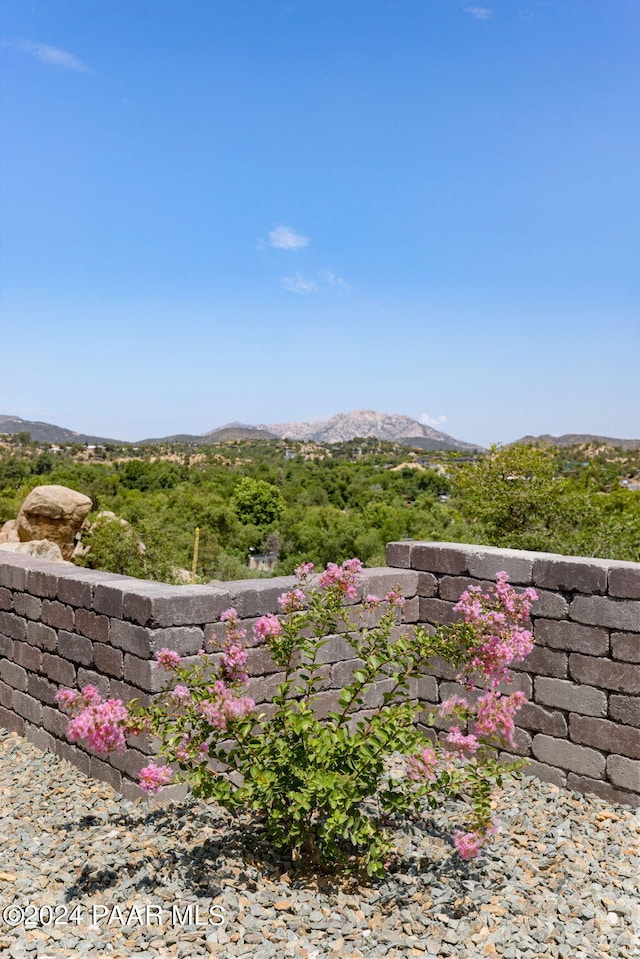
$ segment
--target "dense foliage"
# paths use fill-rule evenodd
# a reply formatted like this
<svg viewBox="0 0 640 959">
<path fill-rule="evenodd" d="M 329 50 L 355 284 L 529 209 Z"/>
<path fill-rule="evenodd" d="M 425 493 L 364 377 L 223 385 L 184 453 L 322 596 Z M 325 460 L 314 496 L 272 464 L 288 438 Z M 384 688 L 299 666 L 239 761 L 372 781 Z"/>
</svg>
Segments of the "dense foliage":
<svg viewBox="0 0 640 959">
<path fill-rule="evenodd" d="M 375 440 L 357 440 L 332 446 L 278 441 L 235 442 L 213 447 L 87 449 L 69 446 L 55 451 L 24 438 L 0 444 L 0 523 L 15 517 L 27 493 L 36 485 L 54 483 L 68 486 L 91 496 L 96 511 L 110 510 L 132 525 L 104 524 L 83 540 L 91 545 L 85 564 L 137 576 L 170 580 L 174 566 L 191 570 L 195 528 L 200 528 L 197 574 L 200 581 L 263 575 L 247 569 L 247 555 L 266 553 L 277 556 L 276 574 L 289 574 L 306 559 L 322 566 L 357 554 L 370 566 L 384 564 L 385 543 L 406 538 L 475 543 L 640 561 L 640 493 L 621 487 L 621 481 L 640 473 L 640 451 L 610 449 L 562 449 L 521 446 L 498 448 L 477 456 L 418 451 Z"/>
</svg>

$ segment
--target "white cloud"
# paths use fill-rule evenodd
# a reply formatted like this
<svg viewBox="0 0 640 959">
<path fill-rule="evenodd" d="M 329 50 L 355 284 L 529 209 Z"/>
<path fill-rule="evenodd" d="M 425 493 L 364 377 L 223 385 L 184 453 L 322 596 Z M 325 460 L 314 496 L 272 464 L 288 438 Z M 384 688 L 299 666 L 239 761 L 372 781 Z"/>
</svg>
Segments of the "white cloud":
<svg viewBox="0 0 640 959">
<path fill-rule="evenodd" d="M 3 46 L 13 47 L 35 58 L 48 65 L 74 72 L 91 72 L 90 68 L 86 66 L 83 62 L 65 50 L 45 44 L 24 40 L 13 42 L 4 42 Z"/>
<path fill-rule="evenodd" d="M 309 245 L 311 239 L 286 226 L 277 226 L 268 233 L 270 245 L 276 249 L 289 250 L 297 250 Z"/>
<path fill-rule="evenodd" d="M 301 294 L 305 294 L 317 292 L 318 288 L 314 281 L 306 278 L 297 272 L 291 276 L 282 278 L 282 284 L 284 288 L 290 292 Z"/>
<path fill-rule="evenodd" d="M 344 278 L 329 271 L 321 271 L 321 275 L 328 285 L 337 288 L 347 291 L 351 289 L 350 285 L 344 280 Z"/>
<path fill-rule="evenodd" d="M 481 20 L 488 20 L 493 16 L 493 12 L 490 8 L 478 6 L 470 6 L 464 8 L 465 12 L 476 19 Z"/>
<path fill-rule="evenodd" d="M 427 412 L 420 413 L 419 422 L 423 424 L 437 429 L 438 428 L 447 422 L 447 415 L 440 415 L 436 417 L 431 417 Z"/>
</svg>

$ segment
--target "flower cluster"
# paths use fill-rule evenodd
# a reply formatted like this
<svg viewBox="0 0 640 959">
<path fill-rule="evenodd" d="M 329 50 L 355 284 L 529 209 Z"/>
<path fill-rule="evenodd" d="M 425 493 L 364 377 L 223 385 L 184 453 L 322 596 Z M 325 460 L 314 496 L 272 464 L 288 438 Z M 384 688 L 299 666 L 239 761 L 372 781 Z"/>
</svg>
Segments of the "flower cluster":
<svg viewBox="0 0 640 959">
<path fill-rule="evenodd" d="M 160 791 L 163 786 L 170 782 L 173 777 L 173 772 L 168 766 L 158 766 L 152 763 L 140 770 L 140 785 L 143 791 L 149 794 L 154 794 Z"/>
<path fill-rule="evenodd" d="M 259 618 L 256 622 L 253 628 L 254 637 L 257 642 L 264 642 L 282 635 L 283 629 L 282 624 L 276 615 L 272 614 L 268 614 Z"/>
<path fill-rule="evenodd" d="M 304 593 L 299 587 L 285 592 L 278 597 L 278 603 L 283 613 L 287 614 L 293 612 L 300 611 L 305 607 L 306 598 Z"/>
<path fill-rule="evenodd" d="M 424 780 L 435 780 L 435 771 L 438 764 L 438 758 L 434 750 L 426 746 L 418 756 L 409 756 L 406 761 L 406 765 L 407 777 L 411 780 L 417 781 Z"/>
<path fill-rule="evenodd" d="M 233 690 L 226 685 L 221 678 L 208 687 L 208 699 L 199 703 L 197 708 L 199 712 L 211 726 L 220 731 L 226 731 L 229 723 L 242 719 L 249 715 L 255 707 L 255 702 L 248 696 L 236 696 Z"/>
<path fill-rule="evenodd" d="M 308 582 L 314 570 L 314 564 L 311 562 L 301 564 L 296 568 L 295 575 L 298 581 L 302 583 Z"/>
<path fill-rule="evenodd" d="M 167 648 L 163 648 L 156 653 L 155 656 L 158 668 L 162 668 L 168 671 L 174 671 L 181 665 L 182 661 L 180 655 L 176 652 Z"/>
<path fill-rule="evenodd" d="M 240 626 L 240 621 L 238 613 L 234 607 L 230 607 L 221 614 L 220 619 L 224 624 L 226 632 L 226 643 L 242 643 L 246 637 L 246 630 Z"/>
<path fill-rule="evenodd" d="M 459 724 L 452 725 L 443 738 L 443 761 L 450 766 L 452 759 L 471 759 L 486 749 L 507 743 L 513 747 L 515 734 L 515 713 L 527 701 L 524 693 L 518 691 L 504 696 L 498 689 L 501 683 L 511 684 L 510 665 L 523 659 L 533 647 L 532 633 L 524 625 L 537 595 L 532 588 L 519 593 L 509 585 L 506 572 L 499 572 L 495 584 L 484 594 L 480 587 L 471 586 L 462 595 L 456 607 L 465 623 L 472 626 L 476 641 L 469 650 L 464 669 L 456 678 L 469 690 L 476 690 L 475 673 L 486 690 L 473 702 L 455 695 L 441 703 L 436 712 L 440 719 L 456 718 Z M 494 829 L 490 821 L 482 828 L 467 832 L 456 832 L 453 842 L 462 858 L 469 859 L 479 854 L 486 837 Z M 407 775 L 413 779 L 433 779 L 435 759 L 430 749 L 426 755 L 410 757 L 407 761 Z M 460 724 L 467 724 L 467 733 L 463 732 Z"/>
<path fill-rule="evenodd" d="M 318 583 L 321 589 L 326 590 L 333 588 L 346 599 L 354 599 L 357 595 L 358 575 L 363 569 L 362 563 L 359 559 L 355 558 L 343 562 L 340 566 L 334 563 L 329 563 L 319 578 Z"/>
<path fill-rule="evenodd" d="M 475 714 L 473 718 L 473 725 L 476 735 L 487 737 L 497 735 L 505 739 L 510 745 L 514 745 L 515 726 L 514 719 L 515 714 L 527 700 L 525 694 L 518 690 L 507 697 L 491 689 L 478 699 L 475 705 Z"/>
<path fill-rule="evenodd" d="M 522 660 L 531 651 L 533 644 L 532 632 L 523 625 L 528 618 L 531 605 L 537 598 L 536 591 L 529 587 L 519 594 L 508 582 L 508 575 L 504 572 L 498 572 L 495 585 L 484 594 L 479 586 L 471 586 L 464 592 L 455 608 L 467 624 L 473 625 L 478 641 L 470 651 L 470 659 L 463 674 L 459 678 L 469 688 L 474 688 L 469 674 L 480 673 L 486 686 L 496 687 L 503 681 L 509 681 L 508 669 L 511 664 Z"/>
<path fill-rule="evenodd" d="M 393 589 L 385 594 L 384 600 L 391 608 L 403 609 L 406 603 L 405 599 L 397 590 Z"/>
<path fill-rule="evenodd" d="M 56 698 L 60 708 L 72 716 L 67 728 L 67 734 L 70 741 L 84 740 L 89 748 L 102 757 L 114 752 L 121 752 L 126 747 L 126 735 L 129 730 L 129 714 L 122 701 L 114 699 L 103 700 L 98 690 L 93 685 L 88 685 L 80 692 L 64 689 L 58 691 Z"/>
<path fill-rule="evenodd" d="M 460 830 L 456 830 L 454 834 L 454 845 L 459 854 L 462 859 L 467 860 L 477 857 L 480 853 L 482 842 L 482 837 L 475 831 L 464 832 Z"/>
<path fill-rule="evenodd" d="M 222 654 L 220 664 L 224 677 L 231 682 L 235 682 L 244 683 L 247 678 L 247 672 L 242 668 L 246 665 L 248 658 L 248 652 L 246 648 L 238 643 L 233 642 L 226 646 Z"/>
<path fill-rule="evenodd" d="M 156 665 L 174 675 L 173 681 L 161 698 L 167 713 L 177 725 L 189 727 L 167 752 L 169 760 L 187 764 L 207 760 L 210 748 L 207 739 L 211 731 L 226 732 L 230 725 L 249 716 L 256 706 L 254 700 L 236 691 L 249 679 L 245 670 L 249 653 L 243 644 L 246 635 L 235 609 L 231 608 L 222 613 L 226 634 L 215 677 L 209 675 L 211 662 L 202 649 L 203 666 L 187 665 L 177 652 L 164 648 L 155 653 Z M 83 741 L 91 749 L 103 757 L 126 748 L 126 736 L 147 730 L 152 724 L 150 716 L 126 706 L 121 700 L 111 699 L 104 702 L 96 687 L 88 685 L 80 692 L 64 689 L 57 693 L 59 707 L 72 716 L 66 729 L 70 741 Z M 140 788 L 149 793 L 157 792 L 173 777 L 170 767 L 151 764 L 140 772 Z M 271 618 L 279 625 L 277 617 Z"/>
</svg>

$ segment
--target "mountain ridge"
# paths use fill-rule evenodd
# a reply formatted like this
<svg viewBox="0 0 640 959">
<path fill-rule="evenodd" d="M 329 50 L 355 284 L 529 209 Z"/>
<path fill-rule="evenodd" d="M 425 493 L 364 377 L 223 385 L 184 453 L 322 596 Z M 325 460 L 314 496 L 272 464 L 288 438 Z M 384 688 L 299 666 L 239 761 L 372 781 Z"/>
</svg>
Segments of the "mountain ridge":
<svg viewBox="0 0 640 959">
<path fill-rule="evenodd" d="M 508 445 L 524 444 L 537 445 L 546 444 L 559 447 L 601 445 L 626 449 L 635 449 L 640 448 L 640 439 L 626 439 L 590 434 L 576 434 L 571 433 L 555 436 L 550 434 L 530 435 L 525 436 Z"/>
<path fill-rule="evenodd" d="M 440 448 L 467 450 L 482 449 L 479 445 L 460 440 L 420 422 L 404 414 L 388 414 L 373 410 L 358 410 L 348 413 L 339 413 L 326 420 L 260 425 L 258 428 L 267 430 L 284 439 L 301 440 L 311 440 L 316 442 L 329 443 L 343 442 L 357 438 L 373 437 L 384 440 L 406 444 L 411 440 L 418 438 L 441 444 Z"/>
<path fill-rule="evenodd" d="M 0 435 L 4 433 L 11 435 L 22 432 L 30 433 L 31 439 L 37 442 L 93 444 L 106 445 L 125 445 L 126 441 L 86 434 L 41 421 L 29 421 L 16 416 L 6 415 L 0 415 Z"/>
<path fill-rule="evenodd" d="M 482 450 L 482 446 L 457 439 L 403 414 L 388 414 L 373 410 L 358 410 L 348 413 L 339 413 L 325 420 L 305 421 L 293 421 L 286 423 L 254 425 L 233 421 L 201 434 L 182 434 L 135 441 L 128 441 L 82 433 L 41 421 L 32 421 L 11 415 L 0 415 L 0 434 L 30 433 L 32 440 L 39 442 L 135 446 L 180 443 L 198 445 L 209 445 L 232 440 L 273 439 L 305 440 L 332 444 L 359 438 L 371 437 L 430 450 L 444 449 L 465 451 Z M 640 448 L 640 439 L 627 439 L 583 433 L 568 433 L 557 436 L 546 434 L 525 436 L 511 443 L 548 444 L 556 446 L 591 445 L 603 445 L 628 449 Z"/>
</svg>

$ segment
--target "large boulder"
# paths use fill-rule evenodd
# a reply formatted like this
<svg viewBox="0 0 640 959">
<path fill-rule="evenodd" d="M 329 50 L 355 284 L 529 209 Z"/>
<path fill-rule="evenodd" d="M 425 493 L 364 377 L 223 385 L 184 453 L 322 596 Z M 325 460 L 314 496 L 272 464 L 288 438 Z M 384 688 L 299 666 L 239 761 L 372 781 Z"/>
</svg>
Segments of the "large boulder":
<svg viewBox="0 0 640 959">
<path fill-rule="evenodd" d="M 16 543 L 20 542 L 17 530 L 16 520 L 9 520 L 5 522 L 0 530 L 0 543 Z"/>
<path fill-rule="evenodd" d="M 23 503 L 16 521 L 19 538 L 22 543 L 37 540 L 48 540 L 59 545 L 64 560 L 70 560 L 74 547 L 74 538 L 92 507 L 92 500 L 83 494 L 63 486 L 55 485 L 34 487 Z"/>
<path fill-rule="evenodd" d="M 55 543 L 45 540 L 36 540 L 25 543 L 7 542 L 0 542 L 0 550 L 33 556 L 53 562 L 65 563 L 59 546 Z"/>
</svg>

